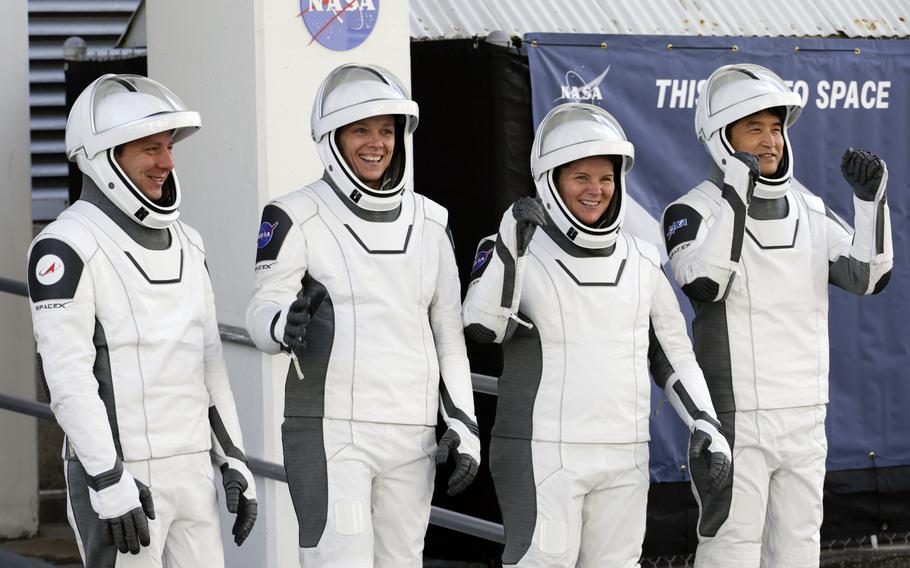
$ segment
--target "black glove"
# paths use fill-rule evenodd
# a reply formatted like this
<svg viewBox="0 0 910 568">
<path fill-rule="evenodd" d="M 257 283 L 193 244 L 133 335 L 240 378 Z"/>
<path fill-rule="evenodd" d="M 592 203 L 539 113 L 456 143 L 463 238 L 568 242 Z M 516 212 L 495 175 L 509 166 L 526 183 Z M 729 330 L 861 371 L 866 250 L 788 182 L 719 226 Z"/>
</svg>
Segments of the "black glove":
<svg viewBox="0 0 910 568">
<path fill-rule="evenodd" d="M 236 513 L 235 522 L 232 529 L 235 543 L 239 546 L 244 542 L 254 525 L 258 512 L 258 507 L 256 499 L 247 499 L 244 494 L 248 487 L 247 478 L 239 471 L 230 467 L 228 463 L 221 464 L 222 478 L 225 494 L 226 507 L 230 513 Z"/>
<path fill-rule="evenodd" d="M 516 237 L 517 255 L 522 256 L 525 254 L 537 227 L 546 225 L 546 215 L 540 203 L 535 199 L 528 197 L 522 197 L 515 202 L 512 207 L 512 213 L 517 222 L 516 227 Z"/>
<path fill-rule="evenodd" d="M 448 460 L 448 456 L 452 455 L 455 462 L 455 468 L 449 479 L 447 494 L 453 496 L 461 492 L 471 484 L 476 476 L 479 468 L 478 461 L 467 453 L 462 453 L 458 451 L 461 444 L 461 437 L 454 429 L 449 428 L 438 443 L 436 455 L 436 465 L 444 464 Z"/>
<path fill-rule="evenodd" d="M 306 329 L 310 320 L 310 298 L 306 297 L 299 297 L 291 303 L 288 309 L 285 328 L 282 342 L 292 351 L 295 352 L 302 350 L 306 345 Z"/>
<path fill-rule="evenodd" d="M 298 352 L 306 347 L 306 330 L 312 317 L 325 297 L 326 291 L 324 286 L 316 284 L 310 275 L 306 274 L 302 281 L 302 287 L 295 300 L 289 306 L 286 318 L 286 323 L 282 340 L 291 352 Z"/>
<path fill-rule="evenodd" d="M 733 156 L 733 157 L 746 165 L 749 170 L 751 179 L 753 183 L 761 176 L 760 170 L 759 161 L 756 155 L 745 151 L 736 151 Z"/>
<path fill-rule="evenodd" d="M 733 158 L 743 163 L 749 169 L 749 180 L 745 195 L 739 195 L 747 207 L 750 204 L 754 190 L 754 186 L 761 174 L 757 156 L 751 153 L 742 151 L 737 151 L 733 154 Z"/>
<path fill-rule="evenodd" d="M 851 147 L 847 149 L 842 158 L 841 169 L 842 175 L 852 188 L 857 198 L 866 201 L 873 201 L 880 186 L 885 169 L 885 162 L 873 153 L 863 150 L 858 150 Z"/>
<path fill-rule="evenodd" d="M 135 480 L 138 489 L 141 507 L 137 507 L 118 517 L 107 519 L 99 519 L 99 527 L 102 533 L 103 542 L 108 545 L 114 546 L 122 553 L 129 552 L 133 554 L 139 554 L 141 546 L 148 546 L 150 542 L 150 535 L 148 519 L 155 519 L 154 505 L 151 492 L 148 487 L 139 481 Z"/>
<path fill-rule="evenodd" d="M 258 515 L 258 505 L 256 499 L 248 499 L 241 495 L 239 500 L 235 522 L 232 528 L 232 535 L 237 546 L 242 545 L 251 531 Z"/>
<path fill-rule="evenodd" d="M 709 495 L 714 495 L 725 485 L 728 477 L 732 458 L 729 445 L 723 435 L 715 424 L 699 419 L 695 424 L 690 440 L 689 449 L 689 463 L 692 477 L 696 487 L 702 489 Z"/>
</svg>

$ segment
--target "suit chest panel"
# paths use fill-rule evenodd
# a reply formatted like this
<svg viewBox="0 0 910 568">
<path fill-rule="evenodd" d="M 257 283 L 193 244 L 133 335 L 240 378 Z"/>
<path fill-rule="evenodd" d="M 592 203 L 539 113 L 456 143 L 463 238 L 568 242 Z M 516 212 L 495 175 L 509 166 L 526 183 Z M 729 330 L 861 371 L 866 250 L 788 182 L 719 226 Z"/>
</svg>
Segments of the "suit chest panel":
<svg viewBox="0 0 910 568">
<path fill-rule="evenodd" d="M 649 309 L 641 290 L 650 288 L 650 283 L 642 281 L 640 258 L 623 237 L 618 240 L 616 250 L 609 257 L 573 257 L 565 253 L 547 237 L 533 240 L 524 284 L 521 309 L 539 326 L 542 338 L 548 335 L 570 347 L 608 349 L 622 343 L 624 338 L 630 339 L 636 327 L 641 325 L 642 317 L 646 320 Z"/>
<path fill-rule="evenodd" d="M 747 217 L 743 240 L 741 276 L 741 283 L 733 288 L 743 293 L 747 287 L 752 309 L 757 310 L 772 309 L 777 305 L 790 303 L 797 298 L 802 302 L 814 296 L 816 285 L 814 272 L 812 236 L 808 213 L 800 200 L 788 194 L 789 210 L 786 218 L 773 220 L 758 220 Z"/>
<path fill-rule="evenodd" d="M 428 306 L 435 290 L 435 281 L 438 265 L 438 255 L 428 254 L 427 237 L 427 223 L 421 211 L 416 210 L 413 197 L 402 200 L 402 210 L 394 221 L 385 222 L 367 221 L 354 215 L 331 195 L 325 197 L 326 207 L 321 208 L 317 217 L 306 222 L 304 228 L 307 238 L 308 270 L 315 279 L 326 285 L 335 303 L 355 302 L 367 309 L 374 308 L 381 311 L 415 305 Z"/>
<path fill-rule="evenodd" d="M 112 352 L 119 348 L 165 350 L 171 346 L 175 351 L 200 349 L 204 342 L 203 325 L 205 314 L 205 270 L 203 253 L 189 242 L 182 229 L 175 226 L 169 227 L 170 246 L 164 250 L 149 250 L 136 243 L 106 215 L 90 206 L 77 208 L 75 204 L 73 213 L 80 224 L 92 234 L 98 248 L 87 263 L 94 288 L 95 315 L 104 328 L 107 343 Z"/>
</svg>

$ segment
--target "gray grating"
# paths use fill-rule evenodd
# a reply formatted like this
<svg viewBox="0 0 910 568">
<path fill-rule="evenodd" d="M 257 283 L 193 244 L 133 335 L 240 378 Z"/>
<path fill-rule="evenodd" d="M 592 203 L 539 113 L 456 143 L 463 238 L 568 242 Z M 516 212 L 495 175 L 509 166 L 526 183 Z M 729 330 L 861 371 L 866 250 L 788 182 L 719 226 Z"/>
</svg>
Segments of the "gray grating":
<svg viewBox="0 0 910 568">
<path fill-rule="evenodd" d="M 64 151 L 64 134 L 66 119 L 62 44 L 69 36 L 79 36 L 87 41 L 89 53 L 110 50 L 123 31 L 139 0 L 28 0 L 29 16 L 28 21 L 30 66 L 29 75 L 30 87 L 32 183 L 32 215 L 35 220 L 51 220 L 67 205 L 67 164 Z"/>
</svg>

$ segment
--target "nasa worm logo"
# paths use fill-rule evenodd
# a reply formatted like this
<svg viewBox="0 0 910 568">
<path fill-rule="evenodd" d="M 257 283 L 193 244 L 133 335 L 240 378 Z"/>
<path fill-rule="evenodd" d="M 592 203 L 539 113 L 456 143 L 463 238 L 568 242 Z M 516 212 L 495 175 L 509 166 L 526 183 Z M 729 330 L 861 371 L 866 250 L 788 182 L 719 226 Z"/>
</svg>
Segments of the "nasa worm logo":
<svg viewBox="0 0 910 568">
<path fill-rule="evenodd" d="M 574 70 L 570 70 L 566 72 L 564 78 L 565 84 L 561 86 L 561 96 L 554 99 L 553 103 L 563 100 L 569 100 L 577 102 L 588 102 L 604 99 L 600 86 L 603 81 L 610 70 L 609 64 L 604 71 L 589 81 L 585 80 L 580 73 Z"/>
<path fill-rule="evenodd" d="M 317 42 L 327 48 L 338 51 L 350 50 L 362 44 L 372 32 L 378 19 L 380 0 L 300 0 L 300 15 L 312 38 L 308 45 Z"/>
</svg>

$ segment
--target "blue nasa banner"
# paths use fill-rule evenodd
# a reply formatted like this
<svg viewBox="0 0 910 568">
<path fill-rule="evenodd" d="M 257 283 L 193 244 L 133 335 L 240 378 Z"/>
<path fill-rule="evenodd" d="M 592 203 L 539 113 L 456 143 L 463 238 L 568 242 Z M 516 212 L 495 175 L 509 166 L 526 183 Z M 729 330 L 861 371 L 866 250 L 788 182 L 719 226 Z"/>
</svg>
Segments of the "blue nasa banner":
<svg viewBox="0 0 910 568">
<path fill-rule="evenodd" d="M 849 147 L 868 149 L 881 156 L 888 164 L 895 266 L 889 287 L 881 295 L 861 298 L 830 287 L 830 402 L 828 412 L 829 470 L 910 465 L 910 371 L 910 297 L 907 223 L 910 187 L 910 41 L 777 38 L 643 36 L 619 36 L 580 34 L 528 34 L 525 39 L 530 63 L 534 125 L 552 108 L 566 101 L 582 101 L 602 106 L 619 120 L 636 149 L 635 166 L 627 180 L 632 202 L 625 227 L 663 247 L 658 221 L 664 207 L 706 178 L 710 158 L 694 136 L 694 110 L 700 86 L 718 66 L 739 62 L 762 64 L 779 74 L 803 98 L 804 110 L 789 132 L 794 155 L 794 177 L 852 225 L 852 191 L 839 174 L 841 155 Z M 654 481 L 685 481 L 686 431 L 655 387 L 651 471 Z M 691 320 L 691 309 L 683 299 L 683 309 Z"/>
</svg>

